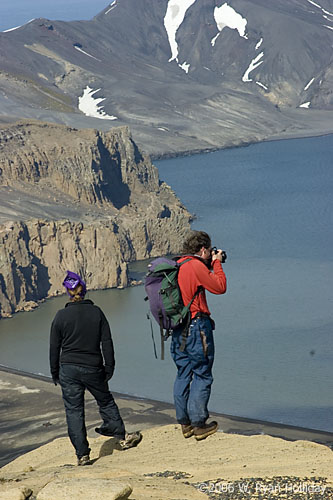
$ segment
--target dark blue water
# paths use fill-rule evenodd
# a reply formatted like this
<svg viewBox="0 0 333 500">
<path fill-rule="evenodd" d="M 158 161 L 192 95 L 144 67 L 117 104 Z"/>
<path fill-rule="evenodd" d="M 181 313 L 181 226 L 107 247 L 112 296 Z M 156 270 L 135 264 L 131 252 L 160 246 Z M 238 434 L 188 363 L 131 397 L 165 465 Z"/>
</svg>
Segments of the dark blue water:
<svg viewBox="0 0 333 500">
<path fill-rule="evenodd" d="M 227 413 L 271 420 L 333 431 L 333 309 L 332 305 L 333 251 L 333 136 L 317 138 L 272 142 L 187 158 L 175 159 L 158 163 L 161 178 L 171 185 L 191 212 L 198 215 L 192 228 L 205 230 L 211 234 L 213 244 L 226 250 L 229 257 L 224 267 L 228 277 L 229 293 L 222 297 L 210 296 L 214 316 L 217 321 L 215 377 L 212 405 Z"/>
<path fill-rule="evenodd" d="M 224 296 L 207 295 L 216 325 L 216 356 L 214 368 L 214 381 L 210 409 L 223 413 L 324 430 L 333 432 L 333 318 L 332 295 L 333 261 L 332 209 L 333 177 L 332 166 L 333 136 L 319 138 L 271 142 L 213 153 L 157 162 L 161 178 L 171 185 L 190 211 L 198 215 L 192 228 L 207 230 L 211 235 L 213 243 L 227 251 L 228 259 L 224 267 L 228 280 L 228 293 Z M 149 326 L 147 321 L 143 286 L 129 289 L 90 292 L 89 296 L 102 307 L 110 321 L 116 350 L 117 368 L 110 387 L 115 391 L 172 402 L 172 391 L 175 369 L 169 355 L 164 362 L 154 359 Z M 55 313 L 66 301 L 65 296 L 45 302 L 36 312 L 18 314 L 13 319 L 0 321 L 0 364 L 36 373 L 48 374 L 48 343 L 49 327 Z"/>
</svg>

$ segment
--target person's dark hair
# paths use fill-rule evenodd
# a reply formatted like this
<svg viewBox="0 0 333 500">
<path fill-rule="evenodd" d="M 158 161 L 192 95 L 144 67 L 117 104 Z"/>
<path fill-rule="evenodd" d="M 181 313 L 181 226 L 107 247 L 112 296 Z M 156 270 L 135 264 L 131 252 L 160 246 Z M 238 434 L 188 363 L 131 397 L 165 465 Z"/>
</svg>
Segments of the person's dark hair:
<svg viewBox="0 0 333 500">
<path fill-rule="evenodd" d="M 192 255 L 198 253 L 202 247 L 209 249 L 211 245 L 211 241 L 210 237 L 206 232 L 202 231 L 192 231 L 184 242 L 183 247 L 182 253 Z"/>
</svg>

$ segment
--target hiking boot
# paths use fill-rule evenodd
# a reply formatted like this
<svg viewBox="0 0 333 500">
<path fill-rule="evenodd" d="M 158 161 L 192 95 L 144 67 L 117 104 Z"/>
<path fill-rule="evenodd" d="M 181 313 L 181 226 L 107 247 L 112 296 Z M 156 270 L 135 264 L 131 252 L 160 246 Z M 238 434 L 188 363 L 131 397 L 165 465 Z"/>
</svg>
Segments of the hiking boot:
<svg viewBox="0 0 333 500">
<path fill-rule="evenodd" d="M 78 462 L 77 463 L 78 466 L 82 466 L 91 465 L 91 463 L 89 455 L 85 455 L 80 458 L 78 458 Z"/>
<path fill-rule="evenodd" d="M 141 442 L 143 436 L 142 435 L 138 430 L 137 432 L 131 433 L 130 434 L 126 433 L 125 438 L 125 439 L 120 441 L 120 445 L 123 451 L 130 448 L 135 447 Z"/>
<path fill-rule="evenodd" d="M 102 425 L 101 427 L 97 427 L 95 428 L 95 432 L 101 435 L 109 437 L 113 437 L 117 439 L 121 439 L 122 438 L 118 435 L 115 435 L 111 430 L 106 427 Z"/>
<path fill-rule="evenodd" d="M 218 428 L 218 423 L 215 421 L 213 421 L 208 424 L 204 424 L 203 426 L 199 427 L 194 427 L 194 435 L 197 441 L 202 440 L 206 438 L 210 435 L 216 432 Z"/>
<path fill-rule="evenodd" d="M 182 424 L 181 427 L 184 438 L 188 438 L 192 436 L 194 434 L 194 430 L 192 425 L 190 424 Z"/>
</svg>

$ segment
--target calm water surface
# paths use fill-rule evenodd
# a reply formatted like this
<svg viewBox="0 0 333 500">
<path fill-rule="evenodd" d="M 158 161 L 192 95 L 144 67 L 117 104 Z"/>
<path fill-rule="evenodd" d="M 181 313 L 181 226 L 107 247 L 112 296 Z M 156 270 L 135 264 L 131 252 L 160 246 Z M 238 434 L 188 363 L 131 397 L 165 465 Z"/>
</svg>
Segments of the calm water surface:
<svg viewBox="0 0 333 500">
<path fill-rule="evenodd" d="M 332 298 L 333 256 L 332 211 L 333 175 L 332 168 L 333 136 L 318 138 L 271 142 L 208 154 L 157 162 L 161 178 L 170 184 L 191 212 L 197 214 L 193 228 L 206 230 L 212 235 L 213 243 L 227 251 L 228 259 L 224 267 L 228 280 L 228 293 L 224 296 L 207 295 L 217 327 L 213 388 L 210 409 L 224 413 L 325 430 L 333 432 L 333 344 L 332 337 L 333 315 Z M 164 362 L 154 359 L 149 325 L 147 321 L 143 286 L 129 289 L 90 292 L 89 297 L 102 307 L 110 321 L 116 348 L 117 368 L 111 386 L 115 391 L 172 402 L 172 389 L 175 370 L 169 354 Z M 0 364 L 36 373 L 48 374 L 48 339 L 50 323 L 55 313 L 66 301 L 65 296 L 48 301 L 34 312 L 17 314 L 13 319 L 0 321 Z M 145 266 L 135 265 L 133 274 Z M 155 336 L 158 343 L 158 330 L 155 326 Z"/>
</svg>

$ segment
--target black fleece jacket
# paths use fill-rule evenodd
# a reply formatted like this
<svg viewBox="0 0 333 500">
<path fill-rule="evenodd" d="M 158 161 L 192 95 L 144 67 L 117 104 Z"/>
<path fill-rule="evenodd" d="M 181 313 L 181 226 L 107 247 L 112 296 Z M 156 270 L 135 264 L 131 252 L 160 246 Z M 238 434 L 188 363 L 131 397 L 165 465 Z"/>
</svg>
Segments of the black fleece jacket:
<svg viewBox="0 0 333 500">
<path fill-rule="evenodd" d="M 110 328 L 107 320 L 102 310 L 89 299 L 85 299 L 78 302 L 70 302 L 66 304 L 65 308 L 58 311 L 52 323 L 50 338 L 50 370 L 53 379 L 57 379 L 59 375 L 59 370 L 60 364 L 73 364 L 92 367 L 105 367 L 105 371 L 109 378 L 112 376 L 115 364 L 114 351 Z"/>
</svg>

